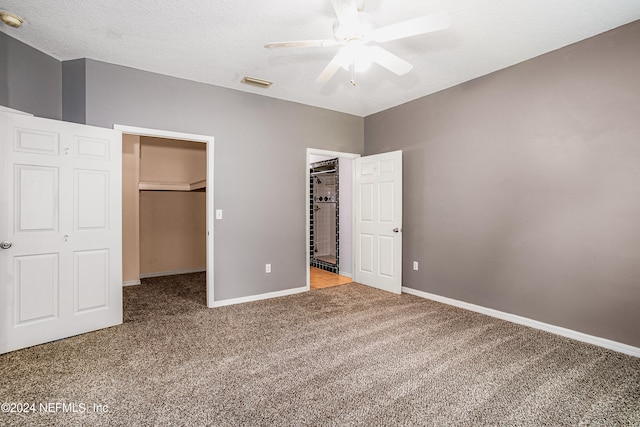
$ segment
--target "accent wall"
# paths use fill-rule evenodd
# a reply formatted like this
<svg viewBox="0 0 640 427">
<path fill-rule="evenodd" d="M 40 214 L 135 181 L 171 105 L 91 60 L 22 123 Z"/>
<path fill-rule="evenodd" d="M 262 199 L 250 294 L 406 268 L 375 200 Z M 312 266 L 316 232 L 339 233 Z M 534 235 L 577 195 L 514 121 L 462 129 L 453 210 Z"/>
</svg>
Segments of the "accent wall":
<svg viewBox="0 0 640 427">
<path fill-rule="evenodd" d="M 630 24 L 517 65 L 365 118 L 365 154 L 402 149 L 404 165 L 404 286 L 640 347 L 640 131 L 640 20 Z M 419 261 L 419 271 L 411 270 L 412 261 Z"/>
</svg>

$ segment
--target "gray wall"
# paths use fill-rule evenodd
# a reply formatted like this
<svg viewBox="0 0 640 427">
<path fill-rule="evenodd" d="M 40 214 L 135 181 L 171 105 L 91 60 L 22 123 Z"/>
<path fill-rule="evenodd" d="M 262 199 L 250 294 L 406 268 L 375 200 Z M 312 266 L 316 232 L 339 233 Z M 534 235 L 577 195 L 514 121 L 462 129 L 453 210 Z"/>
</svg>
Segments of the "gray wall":
<svg viewBox="0 0 640 427">
<path fill-rule="evenodd" d="M 401 148 L 404 152 L 404 286 L 515 314 L 640 347 L 640 135 L 640 20 L 596 37 L 444 91 L 365 118 L 365 151 L 368 155 Z M 412 271 L 411 263 L 419 260 L 420 271 Z"/>
<path fill-rule="evenodd" d="M 61 62 L 11 37 L 4 33 L 0 32 L 0 105 L 27 112 L 40 117 L 62 119 L 62 103 L 61 99 L 62 71 Z"/>
<path fill-rule="evenodd" d="M 223 209 L 225 219 L 215 222 L 215 300 L 223 300 L 306 286 L 306 216 L 308 209 L 306 197 L 306 147 L 357 153 L 363 153 L 364 119 L 350 115 L 142 71 L 91 60 L 86 60 L 86 124 L 111 128 L 118 124 L 208 135 L 215 137 L 215 209 Z M 272 263 L 272 273 L 264 274 L 265 263 Z"/>
<path fill-rule="evenodd" d="M 62 62 L 62 120 L 77 123 L 86 123 L 86 82 L 85 69 L 86 59 L 77 59 Z"/>
</svg>

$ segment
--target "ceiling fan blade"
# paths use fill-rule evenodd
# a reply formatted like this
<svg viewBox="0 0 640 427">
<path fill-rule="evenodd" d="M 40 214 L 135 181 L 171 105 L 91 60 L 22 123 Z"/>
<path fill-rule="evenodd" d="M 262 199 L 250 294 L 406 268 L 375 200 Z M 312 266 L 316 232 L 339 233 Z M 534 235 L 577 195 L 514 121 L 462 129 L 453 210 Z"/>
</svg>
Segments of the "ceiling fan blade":
<svg viewBox="0 0 640 427">
<path fill-rule="evenodd" d="M 357 5 L 355 0 L 332 0 L 332 4 L 339 21 L 342 25 L 355 25 L 360 22 Z"/>
<path fill-rule="evenodd" d="M 348 56 L 346 52 L 345 48 L 341 48 L 336 54 L 325 68 L 317 78 L 316 81 L 318 83 L 324 83 L 331 79 L 340 68 L 344 68 L 347 60 L 348 60 Z"/>
<path fill-rule="evenodd" d="M 409 72 L 413 67 L 411 64 L 386 50 L 378 46 L 368 46 L 368 52 L 373 61 L 377 62 L 380 65 L 398 75 L 403 75 Z"/>
<path fill-rule="evenodd" d="M 333 46 L 338 43 L 334 40 L 303 40 L 299 41 L 294 41 L 276 42 L 268 43 L 263 46 L 266 48 L 291 48 L 314 47 L 322 47 Z"/>
<path fill-rule="evenodd" d="M 384 42 L 418 35 L 449 28 L 451 20 L 450 15 L 446 12 L 440 12 L 389 25 L 375 29 L 369 36 L 370 39 L 377 42 Z"/>
</svg>

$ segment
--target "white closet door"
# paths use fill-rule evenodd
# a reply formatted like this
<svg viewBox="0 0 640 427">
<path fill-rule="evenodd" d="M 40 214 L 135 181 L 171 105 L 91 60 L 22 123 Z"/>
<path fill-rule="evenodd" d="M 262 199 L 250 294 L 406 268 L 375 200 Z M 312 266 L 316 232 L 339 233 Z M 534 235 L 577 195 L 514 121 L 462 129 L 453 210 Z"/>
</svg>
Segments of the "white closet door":
<svg viewBox="0 0 640 427">
<path fill-rule="evenodd" d="M 0 150 L 2 154 L 0 196 L 0 294 L 2 309 L 0 320 L 0 353 L 6 352 L 115 325 L 122 323 L 121 135 L 119 131 L 0 112 Z"/>
</svg>

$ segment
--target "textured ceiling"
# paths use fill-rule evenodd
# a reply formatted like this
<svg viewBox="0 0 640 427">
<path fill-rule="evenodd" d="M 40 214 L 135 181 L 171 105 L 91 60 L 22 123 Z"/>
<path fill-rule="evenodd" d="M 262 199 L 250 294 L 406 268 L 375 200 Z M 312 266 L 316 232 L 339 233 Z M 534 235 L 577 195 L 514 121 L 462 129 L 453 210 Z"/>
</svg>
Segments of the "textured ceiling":
<svg viewBox="0 0 640 427">
<path fill-rule="evenodd" d="M 0 23 L 0 30 L 60 60 L 89 58 L 353 114 L 365 116 L 447 88 L 640 19 L 640 0 L 365 0 L 364 11 L 377 27 L 440 11 L 449 11 L 453 23 L 448 30 L 385 43 L 381 46 L 413 64 L 414 68 L 405 76 L 397 76 L 375 64 L 368 70 L 357 75 L 358 86 L 351 86 L 349 73 L 341 69 L 331 80 L 323 84 L 314 83 L 316 78 L 337 51 L 337 47 L 286 49 L 266 49 L 262 46 L 268 42 L 306 39 L 331 39 L 335 16 L 330 0 L 136 0 L 74 1 L 0 0 L 0 8 L 22 16 L 27 22 L 18 30 Z M 239 83 L 244 75 L 274 81 L 270 89 L 257 88 Z"/>
</svg>

